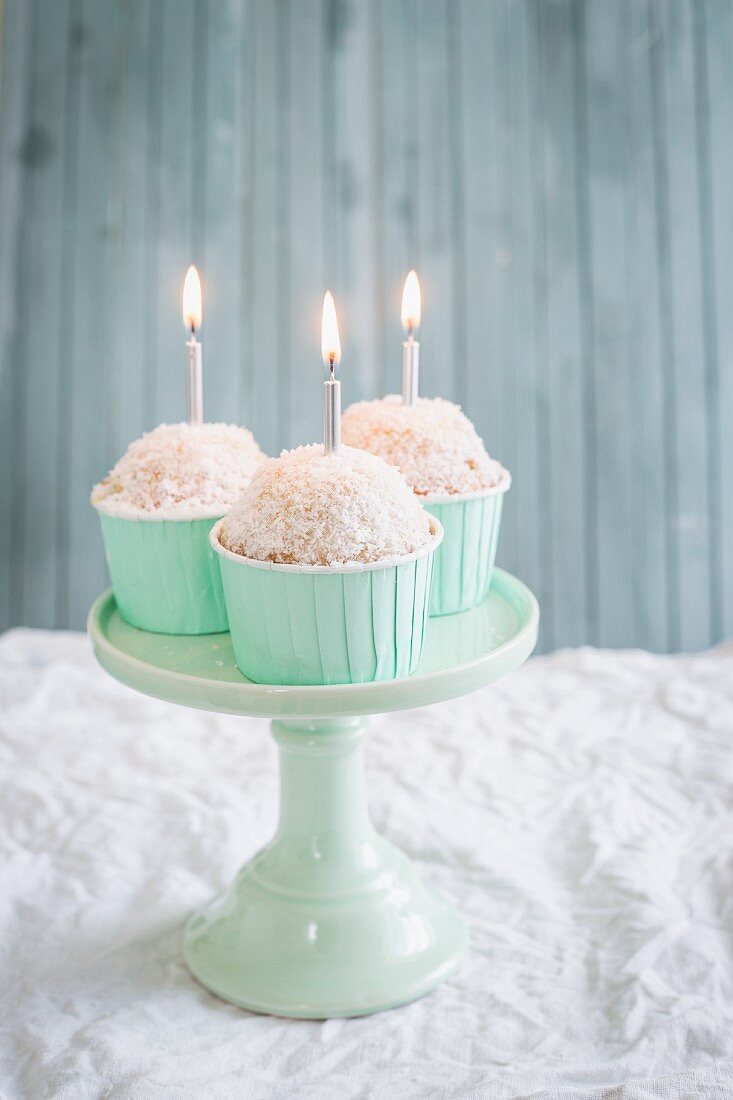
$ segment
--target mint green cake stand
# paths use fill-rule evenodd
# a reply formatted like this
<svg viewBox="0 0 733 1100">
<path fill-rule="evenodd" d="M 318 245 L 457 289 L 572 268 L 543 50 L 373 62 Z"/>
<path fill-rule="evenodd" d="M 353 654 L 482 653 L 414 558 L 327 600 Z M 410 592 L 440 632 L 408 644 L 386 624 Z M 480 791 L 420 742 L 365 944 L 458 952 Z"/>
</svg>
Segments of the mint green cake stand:
<svg viewBox="0 0 733 1100">
<path fill-rule="evenodd" d="M 111 591 L 101 596 L 91 608 L 88 625 L 97 658 L 110 674 L 136 690 L 171 702 L 212 711 L 272 718 L 272 731 L 280 753 L 281 781 L 280 819 L 274 839 L 243 867 L 231 887 L 190 917 L 184 936 L 184 956 L 195 978 L 220 997 L 254 1011 L 292 1017 L 319 1018 L 367 1014 L 408 1002 L 427 993 L 455 969 L 468 944 L 464 918 L 445 900 L 423 884 L 406 856 L 375 831 L 367 811 L 363 759 L 366 715 L 421 706 L 456 697 L 492 683 L 521 665 L 535 646 L 539 615 L 537 601 L 525 585 L 497 568 L 486 602 L 470 611 L 430 620 L 421 664 L 415 674 L 407 679 L 352 685 L 299 687 L 253 684 L 236 669 L 229 635 L 170 636 L 148 633 L 129 626 L 120 617 Z M 446 728 L 445 738 L 460 737 L 460 731 Z"/>
</svg>

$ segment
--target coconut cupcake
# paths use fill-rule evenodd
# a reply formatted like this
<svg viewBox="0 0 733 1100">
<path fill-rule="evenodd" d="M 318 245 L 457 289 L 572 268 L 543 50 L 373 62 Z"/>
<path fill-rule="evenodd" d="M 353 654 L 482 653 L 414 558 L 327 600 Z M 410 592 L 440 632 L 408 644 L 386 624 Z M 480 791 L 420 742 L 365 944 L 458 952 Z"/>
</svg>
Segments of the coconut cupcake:
<svg viewBox="0 0 733 1100">
<path fill-rule="evenodd" d="M 212 529 L 210 540 L 219 557 L 236 661 L 243 674 L 257 682 L 292 684 L 352 683 L 401 677 L 415 670 L 420 659 L 427 615 L 434 552 L 443 536 L 440 524 L 425 512 L 398 472 L 375 456 L 345 446 L 328 455 L 319 444 L 282 452 L 279 458 L 266 460 L 257 470 L 236 509 Z"/>
<path fill-rule="evenodd" d="M 235 505 L 264 456 L 249 431 L 233 425 L 206 423 L 199 425 L 179 424 L 162 424 L 132 443 L 113 469 L 93 490 L 90 499 L 100 516 L 109 568 L 120 615 L 133 626 L 160 633 L 193 634 L 222 632 L 228 628 L 218 563 L 209 548 L 208 537 L 213 524 Z"/>
<path fill-rule="evenodd" d="M 474 607 L 488 595 L 500 526 L 503 493 L 511 486 L 510 474 L 488 454 L 472 423 L 457 405 L 440 398 L 418 398 L 414 404 L 405 404 L 400 396 L 391 395 L 379 400 L 355 403 L 344 412 L 342 428 L 344 442 L 379 456 L 398 469 L 424 505 L 442 524 L 446 535 L 436 558 L 430 613 L 436 615 L 448 614 Z"/>
</svg>

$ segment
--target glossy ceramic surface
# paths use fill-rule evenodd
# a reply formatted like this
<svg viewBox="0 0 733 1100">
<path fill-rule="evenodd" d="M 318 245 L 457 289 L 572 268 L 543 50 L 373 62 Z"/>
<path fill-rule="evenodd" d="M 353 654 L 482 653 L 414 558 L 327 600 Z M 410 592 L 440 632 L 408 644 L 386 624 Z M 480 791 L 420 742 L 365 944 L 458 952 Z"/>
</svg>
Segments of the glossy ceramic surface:
<svg viewBox="0 0 733 1100">
<path fill-rule="evenodd" d="M 114 676 L 135 688 L 164 699 L 208 709 L 275 717 L 272 730 L 280 752 L 281 778 L 280 820 L 274 840 L 244 866 L 231 887 L 193 915 L 184 934 L 184 953 L 191 972 L 215 994 L 254 1011 L 308 1018 L 361 1015 L 398 1005 L 427 993 L 456 967 L 468 943 L 465 922 L 449 903 L 424 885 L 405 855 L 375 832 L 366 807 L 363 760 L 364 721 L 352 716 L 406 708 L 460 695 L 492 682 L 519 666 L 535 645 L 539 614 L 535 597 L 519 581 L 497 569 L 488 599 L 470 612 L 429 620 L 423 659 L 416 674 L 407 679 L 351 685 L 296 687 L 252 684 L 238 671 L 228 635 L 180 639 L 144 633 L 121 620 L 110 592 L 99 598 L 90 612 L 89 630 L 99 662 Z"/>
<path fill-rule="evenodd" d="M 185 933 L 184 952 L 189 968 L 204 985 L 225 999 L 256 1011 L 309 1018 L 361 1015 L 409 1001 L 429 991 L 454 969 L 468 944 L 464 919 L 443 899 L 423 885 L 406 856 L 376 833 L 368 816 L 364 789 L 363 749 L 364 723 L 356 719 L 312 722 L 273 722 L 273 733 L 281 754 L 281 814 L 275 839 L 244 867 L 230 888 L 192 917 Z"/>
<path fill-rule="evenodd" d="M 120 619 L 111 590 L 98 598 L 90 611 L 88 627 L 98 660 L 113 676 L 137 690 L 173 702 L 209 710 L 269 717 L 350 717 L 420 706 L 462 695 L 497 680 L 522 664 L 535 646 L 540 612 L 535 597 L 525 585 L 501 569 L 494 569 L 490 593 L 482 604 L 464 613 L 428 620 L 422 659 L 414 675 L 399 680 L 349 685 L 309 686 L 283 686 L 251 683 L 237 669 L 229 634 L 182 637 L 155 635 L 134 628 Z"/>
</svg>

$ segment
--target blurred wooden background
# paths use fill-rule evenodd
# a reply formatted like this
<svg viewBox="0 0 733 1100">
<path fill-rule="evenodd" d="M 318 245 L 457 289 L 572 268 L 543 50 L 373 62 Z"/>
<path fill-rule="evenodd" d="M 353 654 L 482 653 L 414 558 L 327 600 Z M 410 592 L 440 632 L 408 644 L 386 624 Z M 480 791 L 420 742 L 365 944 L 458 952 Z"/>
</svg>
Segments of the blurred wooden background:
<svg viewBox="0 0 733 1100">
<path fill-rule="evenodd" d="M 494 454 L 514 472 L 498 560 L 534 587 L 543 605 L 543 648 L 581 643 L 677 650 L 701 648 L 733 631 L 733 4 L 727 0 L 15 0 L 4 0 L 0 134 L 0 625 L 81 626 L 89 603 L 105 584 L 104 561 L 88 490 L 141 430 L 183 417 L 181 286 L 187 264 L 197 262 L 205 283 L 206 416 L 249 424 L 269 452 L 317 437 L 320 413 L 319 309 L 325 286 L 335 291 L 342 327 L 346 401 L 399 388 L 401 282 L 409 265 L 418 268 L 423 285 L 422 392 L 453 397 L 465 406 Z"/>
</svg>

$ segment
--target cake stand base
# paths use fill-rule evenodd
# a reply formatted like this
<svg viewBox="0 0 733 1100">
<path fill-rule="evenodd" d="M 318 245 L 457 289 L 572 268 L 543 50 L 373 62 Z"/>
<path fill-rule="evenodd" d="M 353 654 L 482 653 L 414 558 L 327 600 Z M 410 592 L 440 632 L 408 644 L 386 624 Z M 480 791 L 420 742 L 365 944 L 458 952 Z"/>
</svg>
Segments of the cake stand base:
<svg viewBox="0 0 733 1100">
<path fill-rule="evenodd" d="M 360 1015 L 408 1002 L 428 992 L 453 970 L 465 949 L 468 938 L 463 920 L 447 902 L 424 886 L 404 854 L 374 832 L 366 807 L 363 764 L 364 723 L 353 715 L 379 714 L 449 700 L 496 681 L 520 666 L 535 646 L 539 616 L 538 604 L 526 585 L 497 568 L 486 601 L 467 612 L 429 619 L 421 664 L 415 675 L 402 679 L 352 684 L 297 686 L 254 684 L 237 669 L 229 634 L 165 637 L 133 628 L 120 617 L 111 591 L 100 596 L 89 612 L 89 631 L 98 660 L 110 674 L 134 689 L 171 702 L 217 712 L 270 717 L 281 757 L 280 821 L 273 841 L 244 867 L 231 888 L 191 917 L 184 936 L 185 957 L 194 976 L 220 997 L 255 1011 L 307 1018 Z"/>
<path fill-rule="evenodd" d="M 455 968 L 468 943 L 464 920 L 452 906 L 424 886 L 406 856 L 374 831 L 366 806 L 363 757 L 365 722 L 359 719 L 274 720 L 271 727 L 280 752 L 281 782 L 280 819 L 274 840 L 243 867 L 232 886 L 192 916 L 185 931 L 184 952 L 188 966 L 198 980 L 218 996 L 251 1010 L 291 1017 L 319 1018 L 367 1014 L 408 1002 L 428 992 Z"/>
</svg>

